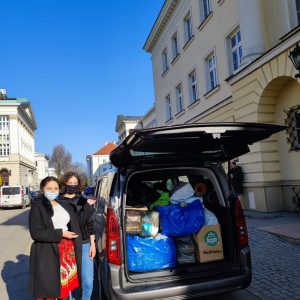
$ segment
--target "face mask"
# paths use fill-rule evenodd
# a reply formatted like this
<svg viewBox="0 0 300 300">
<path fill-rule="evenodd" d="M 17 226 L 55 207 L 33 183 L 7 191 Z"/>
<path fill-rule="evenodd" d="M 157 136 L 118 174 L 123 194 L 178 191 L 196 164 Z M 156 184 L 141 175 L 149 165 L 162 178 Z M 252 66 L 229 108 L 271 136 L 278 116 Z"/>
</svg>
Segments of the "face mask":
<svg viewBox="0 0 300 300">
<path fill-rule="evenodd" d="M 46 198 L 50 201 L 52 201 L 56 199 L 59 194 L 59 192 L 51 193 L 53 192 L 46 192 L 44 193 Z"/>
<path fill-rule="evenodd" d="M 69 195 L 76 194 L 79 192 L 79 188 L 78 185 L 66 185 L 65 192 L 67 194 L 71 194 Z"/>
</svg>

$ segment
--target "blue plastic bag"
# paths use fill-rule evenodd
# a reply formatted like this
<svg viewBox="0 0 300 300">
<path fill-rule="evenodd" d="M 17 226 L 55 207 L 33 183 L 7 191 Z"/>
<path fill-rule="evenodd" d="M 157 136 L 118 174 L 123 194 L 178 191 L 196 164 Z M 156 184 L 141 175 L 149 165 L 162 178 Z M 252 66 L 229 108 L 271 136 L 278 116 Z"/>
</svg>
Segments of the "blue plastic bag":
<svg viewBox="0 0 300 300">
<path fill-rule="evenodd" d="M 160 225 L 162 229 L 162 234 L 167 236 L 174 237 L 186 236 L 191 235 L 199 231 L 205 223 L 205 219 L 203 206 L 200 200 L 195 200 L 190 204 L 184 207 L 177 205 L 161 206 L 157 206 L 156 209 L 160 214 Z"/>
<path fill-rule="evenodd" d="M 151 271 L 163 269 L 176 267 L 177 265 L 176 245 L 172 238 L 167 237 L 159 234 L 155 238 L 149 237 L 150 238 L 145 238 L 135 235 L 127 235 L 127 257 L 128 269 L 131 271 L 138 272 Z"/>
</svg>

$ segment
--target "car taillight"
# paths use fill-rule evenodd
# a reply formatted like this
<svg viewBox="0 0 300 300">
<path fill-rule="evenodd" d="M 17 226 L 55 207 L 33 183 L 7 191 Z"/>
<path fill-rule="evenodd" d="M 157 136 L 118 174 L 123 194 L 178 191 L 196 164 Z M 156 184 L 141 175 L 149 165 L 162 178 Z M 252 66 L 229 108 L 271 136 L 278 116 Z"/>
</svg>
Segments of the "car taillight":
<svg viewBox="0 0 300 300">
<path fill-rule="evenodd" d="M 234 211 L 235 217 L 236 227 L 238 238 L 239 248 L 241 249 L 247 246 L 248 246 L 248 238 L 247 227 L 243 211 L 242 206 L 239 199 L 237 197 L 235 205 L 235 213 Z"/>
<path fill-rule="evenodd" d="M 106 236 L 106 243 L 107 259 L 109 263 L 112 263 L 117 265 L 121 265 L 121 259 L 120 238 L 120 229 L 119 225 L 118 220 L 113 209 L 108 207 L 107 212 L 107 220 L 106 227 L 107 231 Z"/>
</svg>

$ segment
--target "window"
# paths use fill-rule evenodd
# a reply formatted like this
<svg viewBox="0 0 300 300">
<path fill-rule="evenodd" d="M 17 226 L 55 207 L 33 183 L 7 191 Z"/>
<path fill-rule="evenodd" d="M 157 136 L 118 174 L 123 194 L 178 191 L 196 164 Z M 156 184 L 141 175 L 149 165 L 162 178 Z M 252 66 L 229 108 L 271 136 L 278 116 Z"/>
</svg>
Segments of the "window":
<svg viewBox="0 0 300 300">
<path fill-rule="evenodd" d="M 164 49 L 163 53 L 162 51 L 162 56 L 163 70 L 163 74 L 168 68 L 168 62 L 167 49 Z"/>
<path fill-rule="evenodd" d="M 170 120 L 172 117 L 171 99 L 170 95 L 167 95 L 165 101 L 166 99 L 166 121 Z"/>
<path fill-rule="evenodd" d="M 242 59 L 242 52 L 241 37 L 240 30 L 237 30 L 230 38 L 230 42 L 232 61 L 232 66 L 234 71 L 235 71 L 240 68 L 241 63 Z"/>
<path fill-rule="evenodd" d="M 5 132 L 3 131 L 8 131 L 9 129 L 9 117 L 7 116 L 0 116 L 0 131 Z"/>
<path fill-rule="evenodd" d="M 9 144 L 1 143 L 0 146 L 0 156 L 9 156 L 10 154 L 10 146 Z"/>
<path fill-rule="evenodd" d="M 212 10 L 211 9 L 211 5 L 210 0 L 200 0 L 200 18 L 202 23 L 210 14 Z"/>
<path fill-rule="evenodd" d="M 213 89 L 218 85 L 217 74 L 216 59 L 214 51 L 210 56 L 208 56 L 206 60 L 206 64 L 207 90 L 209 91 Z"/>
<path fill-rule="evenodd" d="M 195 70 L 193 72 L 189 74 L 188 78 L 189 84 L 190 98 L 190 102 L 191 104 L 198 100 L 197 80 L 197 79 Z"/>
<path fill-rule="evenodd" d="M 287 133 L 288 135 L 287 140 L 290 145 L 290 151 L 299 151 L 300 149 L 300 105 L 299 105 L 292 107 L 289 111 L 285 112 L 287 113 L 287 117 L 285 121 L 285 125 L 287 126 Z"/>
<path fill-rule="evenodd" d="M 178 56 L 179 52 L 178 40 L 178 36 L 177 32 L 173 35 L 172 40 L 172 44 L 173 58 L 176 58 Z"/>
<path fill-rule="evenodd" d="M 298 25 L 300 24 L 300 0 L 296 0 L 296 11 L 297 15 Z"/>
<path fill-rule="evenodd" d="M 10 146 L 9 142 L 10 138 L 9 131 L 9 117 L 7 116 L 0 116 L 0 156 L 9 156 L 10 154 Z"/>
<path fill-rule="evenodd" d="M 186 17 L 184 19 L 184 25 L 185 41 L 187 42 L 191 39 L 193 34 L 192 31 L 192 24 L 191 15 L 189 12 Z"/>
<path fill-rule="evenodd" d="M 180 83 L 176 88 L 176 97 L 177 109 L 177 113 L 182 112 L 184 110 L 183 103 L 182 86 Z"/>
</svg>

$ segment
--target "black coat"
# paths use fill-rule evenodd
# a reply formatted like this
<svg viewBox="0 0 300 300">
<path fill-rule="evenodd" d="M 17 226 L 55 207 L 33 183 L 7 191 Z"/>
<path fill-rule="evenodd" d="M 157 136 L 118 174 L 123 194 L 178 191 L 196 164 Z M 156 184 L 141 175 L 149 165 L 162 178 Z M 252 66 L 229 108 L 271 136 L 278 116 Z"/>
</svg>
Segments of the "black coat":
<svg viewBox="0 0 300 300">
<path fill-rule="evenodd" d="M 30 255 L 29 288 L 32 296 L 38 298 L 57 298 L 60 294 L 60 261 L 58 243 L 62 240 L 63 236 L 62 229 L 54 229 L 53 223 L 51 218 L 53 215 L 53 209 L 50 201 L 42 195 L 32 203 L 29 215 L 29 228 L 31 236 L 34 241 L 31 247 Z M 72 209 L 66 204 L 59 202 L 57 202 L 67 210 L 70 215 L 70 221 L 68 225 L 69 230 L 79 234 L 79 237 L 74 240 L 74 245 L 78 272 L 79 280 L 81 279 L 81 254 L 82 250 L 81 243 L 81 238 L 79 225 Z"/>
<path fill-rule="evenodd" d="M 60 195 L 59 198 L 62 202 L 66 203 L 71 206 L 74 212 L 76 213 L 78 222 L 79 222 L 82 238 L 82 242 L 86 243 L 90 241 L 90 236 L 96 234 L 95 229 L 95 211 L 94 207 L 88 204 L 86 199 L 85 198 L 81 196 L 77 196 L 73 198 L 67 198 L 63 196 L 65 195 Z"/>
<path fill-rule="evenodd" d="M 240 166 L 236 166 L 236 168 L 230 169 L 228 173 L 228 178 L 232 188 L 235 193 L 243 193 L 243 172 Z"/>
</svg>

